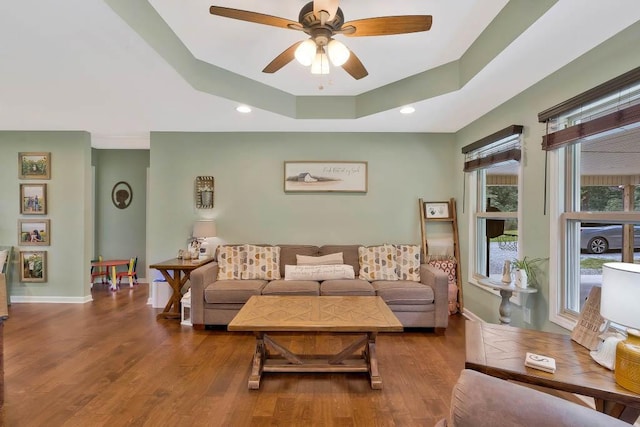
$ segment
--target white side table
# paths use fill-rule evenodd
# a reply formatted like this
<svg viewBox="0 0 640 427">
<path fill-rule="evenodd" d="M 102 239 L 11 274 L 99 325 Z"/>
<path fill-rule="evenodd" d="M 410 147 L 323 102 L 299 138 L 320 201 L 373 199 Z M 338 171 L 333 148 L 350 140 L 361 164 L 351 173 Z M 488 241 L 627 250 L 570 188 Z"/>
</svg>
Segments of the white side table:
<svg viewBox="0 0 640 427">
<path fill-rule="evenodd" d="M 514 292 L 517 293 L 533 294 L 539 291 L 535 288 L 521 288 L 511 284 L 507 284 L 489 279 L 480 280 L 480 284 L 491 288 L 500 292 L 502 299 L 499 308 L 500 317 L 499 318 L 501 324 L 510 324 L 511 318 L 511 304 L 510 299 Z"/>
<path fill-rule="evenodd" d="M 189 289 L 183 296 L 181 300 L 181 325 L 192 326 L 191 315 L 191 294 Z"/>
</svg>

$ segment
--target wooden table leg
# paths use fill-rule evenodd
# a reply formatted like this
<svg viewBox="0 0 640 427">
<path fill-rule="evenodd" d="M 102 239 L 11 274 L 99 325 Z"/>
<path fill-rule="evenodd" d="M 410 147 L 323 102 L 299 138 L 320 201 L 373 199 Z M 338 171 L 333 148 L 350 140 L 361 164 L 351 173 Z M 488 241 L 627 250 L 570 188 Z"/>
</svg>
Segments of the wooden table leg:
<svg viewBox="0 0 640 427">
<path fill-rule="evenodd" d="M 117 266 L 113 265 L 111 267 L 111 281 L 110 290 L 116 291 L 117 290 L 116 277 L 117 277 L 116 272 L 116 267 Z"/>
<path fill-rule="evenodd" d="M 611 401 L 600 399 L 594 398 L 596 409 L 597 410 L 613 417 L 617 418 L 630 424 L 634 424 L 637 420 L 640 415 L 640 409 L 629 407 L 623 404 Z"/>
<path fill-rule="evenodd" d="M 377 333 L 373 333 L 369 332 L 368 335 L 368 340 L 367 344 L 365 348 L 364 354 L 369 370 L 371 385 L 371 389 L 382 389 L 382 380 L 379 372 L 378 365 L 376 350 L 376 341 Z"/>
<path fill-rule="evenodd" d="M 259 389 L 261 376 L 262 375 L 264 363 L 266 355 L 265 352 L 264 333 L 258 332 L 256 335 L 256 346 L 253 359 L 252 370 L 248 382 L 248 388 L 254 390 Z"/>
<path fill-rule="evenodd" d="M 182 296 L 181 289 L 189 278 L 189 273 L 182 275 L 182 270 L 175 269 L 172 277 L 166 270 L 160 270 L 169 285 L 172 289 L 172 294 L 163 311 L 157 315 L 157 318 L 181 318 L 180 309 L 180 305 Z"/>
</svg>

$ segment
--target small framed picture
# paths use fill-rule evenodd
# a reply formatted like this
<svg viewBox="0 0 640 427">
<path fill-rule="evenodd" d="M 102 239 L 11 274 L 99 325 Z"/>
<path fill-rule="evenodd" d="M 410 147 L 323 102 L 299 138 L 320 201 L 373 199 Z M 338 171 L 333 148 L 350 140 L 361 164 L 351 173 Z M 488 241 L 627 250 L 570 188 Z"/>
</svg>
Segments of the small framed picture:
<svg viewBox="0 0 640 427">
<path fill-rule="evenodd" d="M 32 220 L 18 219 L 18 239 L 19 245 L 31 245 L 50 246 L 50 219 L 42 220 Z"/>
<path fill-rule="evenodd" d="M 19 152 L 18 157 L 19 179 L 50 179 L 51 173 L 51 153 L 47 152 Z"/>
<path fill-rule="evenodd" d="M 46 259 L 47 251 L 20 251 L 20 282 L 47 282 L 47 266 Z"/>
<path fill-rule="evenodd" d="M 451 215 L 449 207 L 449 202 L 424 202 L 425 218 L 430 219 L 446 219 L 451 218 Z"/>
<path fill-rule="evenodd" d="M 26 215 L 43 215 L 47 213 L 47 184 L 20 184 L 20 213 Z"/>
</svg>

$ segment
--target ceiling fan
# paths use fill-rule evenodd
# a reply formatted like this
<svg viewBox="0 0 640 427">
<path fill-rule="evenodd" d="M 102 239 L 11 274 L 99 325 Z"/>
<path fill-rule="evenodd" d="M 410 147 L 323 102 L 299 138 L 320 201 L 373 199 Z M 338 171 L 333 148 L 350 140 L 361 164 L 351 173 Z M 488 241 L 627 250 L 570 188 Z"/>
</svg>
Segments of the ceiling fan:
<svg viewBox="0 0 640 427">
<path fill-rule="evenodd" d="M 305 32 L 310 38 L 295 43 L 280 54 L 261 71 L 265 73 L 274 73 L 296 58 L 302 65 L 311 66 L 311 74 L 329 74 L 329 58 L 334 66 L 340 66 L 356 80 L 367 76 L 368 72 L 357 56 L 341 42 L 333 38 L 336 34 L 352 37 L 390 35 L 427 31 L 432 27 L 432 15 L 389 16 L 369 18 L 345 22 L 343 13 L 336 0 L 315 0 L 308 3 L 300 10 L 298 22 L 255 12 L 216 6 L 210 6 L 210 13 L 218 16 Z"/>
</svg>

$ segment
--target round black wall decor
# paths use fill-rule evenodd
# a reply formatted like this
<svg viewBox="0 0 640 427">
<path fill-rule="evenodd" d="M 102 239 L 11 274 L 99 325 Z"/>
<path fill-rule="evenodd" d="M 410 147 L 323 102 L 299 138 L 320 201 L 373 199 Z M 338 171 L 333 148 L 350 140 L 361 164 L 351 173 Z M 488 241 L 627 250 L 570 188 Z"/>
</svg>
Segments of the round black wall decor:
<svg viewBox="0 0 640 427">
<path fill-rule="evenodd" d="M 115 206 L 120 209 L 126 209 L 131 203 L 133 196 L 131 187 L 128 183 L 124 181 L 120 181 L 114 185 L 111 195 L 112 201 Z"/>
</svg>

